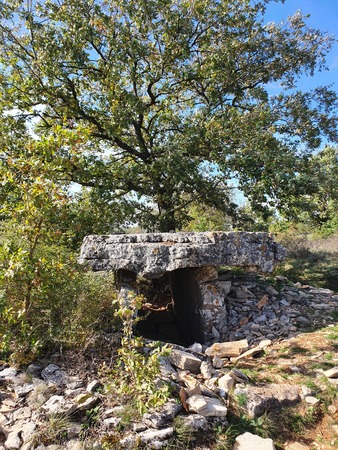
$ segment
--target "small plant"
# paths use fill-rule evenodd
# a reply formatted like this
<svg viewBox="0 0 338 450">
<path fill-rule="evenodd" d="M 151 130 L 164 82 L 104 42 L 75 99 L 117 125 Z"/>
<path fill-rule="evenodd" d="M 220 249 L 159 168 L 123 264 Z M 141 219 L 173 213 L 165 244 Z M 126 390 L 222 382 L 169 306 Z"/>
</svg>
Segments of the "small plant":
<svg viewBox="0 0 338 450">
<path fill-rule="evenodd" d="M 32 438 L 32 444 L 35 445 L 41 445 L 41 444 L 45 446 L 55 444 L 61 444 L 67 440 L 67 429 L 71 427 L 71 422 L 68 416 L 63 414 L 52 414 L 44 424 L 40 427 L 39 431 L 34 434 Z"/>
<path fill-rule="evenodd" d="M 289 409 L 285 409 L 281 412 L 280 417 L 280 423 L 282 423 L 285 428 L 297 434 L 301 434 L 305 430 L 312 427 L 318 420 L 318 416 L 321 410 L 315 406 L 313 407 L 309 407 L 305 413 L 298 411 L 293 411 Z"/>
<path fill-rule="evenodd" d="M 154 343 L 146 347 L 151 347 L 150 352 L 145 352 L 143 339 L 134 336 L 133 331 L 134 326 L 138 319 L 137 312 L 141 305 L 143 298 L 130 293 L 127 299 L 122 300 L 118 298 L 119 306 L 116 315 L 122 320 L 123 335 L 121 341 L 121 345 L 118 351 L 118 360 L 113 378 L 107 387 L 108 392 L 111 391 L 118 395 L 124 403 L 131 402 L 138 414 L 142 414 L 149 409 L 164 404 L 169 397 L 170 393 L 169 385 L 163 382 L 158 379 L 159 369 L 159 357 L 169 354 L 166 346 L 162 347 L 158 344 Z"/>
<path fill-rule="evenodd" d="M 100 411 L 100 407 L 99 405 L 87 411 L 86 412 L 86 416 L 85 420 L 82 425 L 82 429 L 81 434 L 82 439 L 85 438 L 88 433 L 89 430 L 93 428 L 97 425 L 99 421 Z"/>
<path fill-rule="evenodd" d="M 30 401 L 31 405 L 35 408 L 38 408 L 43 404 L 55 393 L 55 389 L 53 386 L 49 386 L 46 384 L 41 384 L 36 387 L 30 395 Z"/>
<path fill-rule="evenodd" d="M 239 407 L 245 407 L 247 403 L 248 398 L 246 394 L 244 393 L 240 393 L 236 395 L 236 401 Z"/>
<path fill-rule="evenodd" d="M 325 354 L 324 358 L 328 361 L 332 361 L 334 356 L 335 355 L 331 352 L 329 352 Z"/>
<path fill-rule="evenodd" d="M 215 429 L 215 433 L 216 443 L 215 450 L 232 450 L 235 442 L 236 437 L 241 433 L 238 430 L 235 425 L 230 425 L 225 429 L 222 427 L 218 427 Z"/>
<path fill-rule="evenodd" d="M 324 407 L 325 408 L 326 408 L 335 401 L 338 397 L 338 391 L 337 387 L 331 384 L 326 377 L 323 376 L 320 381 L 326 387 L 320 392 L 319 397 L 323 403 Z"/>
<path fill-rule="evenodd" d="M 177 417 L 175 420 L 174 425 L 174 429 L 175 437 L 178 443 L 179 443 L 183 446 L 189 444 L 192 438 L 192 432 L 190 428 L 185 423 L 182 417 Z"/>
</svg>

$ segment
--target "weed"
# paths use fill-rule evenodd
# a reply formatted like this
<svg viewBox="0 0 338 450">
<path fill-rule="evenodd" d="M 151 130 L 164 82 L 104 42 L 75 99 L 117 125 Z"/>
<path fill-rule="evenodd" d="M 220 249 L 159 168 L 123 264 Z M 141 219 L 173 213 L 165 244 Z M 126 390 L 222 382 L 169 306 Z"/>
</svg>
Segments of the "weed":
<svg viewBox="0 0 338 450">
<path fill-rule="evenodd" d="M 331 334 L 327 335 L 327 339 L 336 341 L 337 339 L 338 341 L 338 333 L 329 333 Z"/>
<path fill-rule="evenodd" d="M 246 394 L 244 393 L 240 393 L 236 395 L 236 401 L 238 406 L 241 407 L 245 407 L 247 403 L 248 398 Z"/>
<path fill-rule="evenodd" d="M 337 387 L 331 384 L 325 376 L 320 379 L 321 383 L 326 387 L 320 392 L 319 397 L 323 403 L 324 407 L 325 408 L 326 408 L 335 401 L 338 397 L 338 391 Z"/>
<path fill-rule="evenodd" d="M 325 354 L 324 358 L 328 361 L 332 361 L 334 356 L 335 355 L 331 352 L 329 352 Z"/>
<path fill-rule="evenodd" d="M 81 438 L 85 438 L 91 428 L 93 428 L 98 425 L 99 420 L 100 410 L 100 406 L 96 406 L 96 407 L 86 411 L 86 416 L 85 420 L 82 425 Z"/>
<path fill-rule="evenodd" d="M 39 429 L 39 431 L 34 434 L 32 438 L 32 445 L 41 445 L 46 446 L 54 444 L 61 444 L 67 440 L 67 429 L 71 427 L 72 424 L 68 416 L 64 414 L 52 414 L 48 419 Z"/>
<path fill-rule="evenodd" d="M 164 356 L 168 354 L 168 348 L 157 343 L 146 346 L 152 348 L 151 353 L 145 353 L 143 339 L 132 335 L 134 326 L 137 321 L 137 310 L 140 308 L 143 298 L 130 294 L 127 301 L 121 302 L 117 311 L 117 315 L 121 318 L 123 325 L 123 336 L 121 340 L 121 346 L 118 351 L 119 357 L 116 367 L 111 380 L 107 386 L 107 391 L 112 392 L 120 398 L 123 403 L 127 403 L 131 401 L 139 414 L 142 414 L 152 407 L 156 407 L 164 404 L 170 395 L 170 389 L 168 384 L 158 380 L 159 368 L 159 357 Z"/>
<path fill-rule="evenodd" d="M 320 412 L 320 408 L 311 405 L 305 413 L 305 414 L 298 411 L 294 411 L 289 409 L 285 409 L 281 411 L 280 417 L 280 421 L 283 426 L 287 429 L 295 433 L 300 434 L 306 429 L 313 427 L 317 423 Z"/>
<path fill-rule="evenodd" d="M 232 450 L 235 442 L 236 437 L 239 435 L 238 429 L 233 425 L 229 425 L 224 431 L 223 427 L 216 428 L 214 431 L 216 440 L 216 443 L 215 450 Z"/>
<path fill-rule="evenodd" d="M 253 369 L 249 368 L 239 368 L 250 380 L 254 385 L 259 379 L 259 374 L 258 370 Z"/>
<path fill-rule="evenodd" d="M 334 364 L 330 362 L 327 362 L 324 361 L 320 362 L 315 362 L 311 364 L 311 368 L 314 369 L 318 369 L 327 370 L 335 366 L 334 365 Z"/>
<path fill-rule="evenodd" d="M 304 385 L 310 389 L 311 389 L 311 391 L 315 394 L 319 393 L 319 388 L 315 382 L 311 380 L 306 380 L 304 383 Z"/>
<path fill-rule="evenodd" d="M 192 432 L 188 425 L 184 421 L 183 417 L 177 417 L 174 422 L 174 434 L 173 438 L 171 438 L 166 447 L 166 450 L 184 450 L 188 449 L 192 439 Z"/>
</svg>

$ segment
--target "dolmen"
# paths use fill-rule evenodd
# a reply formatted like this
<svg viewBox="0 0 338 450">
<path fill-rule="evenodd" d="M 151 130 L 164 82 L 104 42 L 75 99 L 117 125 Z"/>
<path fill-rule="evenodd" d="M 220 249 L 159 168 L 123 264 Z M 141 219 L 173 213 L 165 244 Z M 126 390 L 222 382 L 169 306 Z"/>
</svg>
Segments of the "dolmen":
<svg viewBox="0 0 338 450">
<path fill-rule="evenodd" d="M 138 279 L 147 279 L 154 283 L 158 280 L 164 280 L 161 284 L 170 289 L 173 309 L 184 343 L 189 345 L 195 342 L 207 343 L 222 339 L 227 330 L 227 310 L 226 299 L 231 287 L 231 282 L 219 273 L 219 268 L 239 268 L 253 270 L 260 272 L 271 272 L 277 263 L 285 258 L 285 249 L 273 240 L 270 234 L 262 232 L 174 232 L 165 233 L 95 235 L 85 236 L 82 246 L 79 261 L 87 264 L 95 271 L 114 271 L 121 296 L 126 301 L 131 292 L 137 292 Z"/>
</svg>

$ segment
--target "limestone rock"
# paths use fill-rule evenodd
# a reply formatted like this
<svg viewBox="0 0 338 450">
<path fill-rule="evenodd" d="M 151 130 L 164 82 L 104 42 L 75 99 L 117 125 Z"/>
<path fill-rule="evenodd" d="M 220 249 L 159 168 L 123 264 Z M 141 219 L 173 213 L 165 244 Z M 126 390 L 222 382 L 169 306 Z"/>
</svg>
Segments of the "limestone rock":
<svg viewBox="0 0 338 450">
<path fill-rule="evenodd" d="M 324 374 L 327 378 L 338 378 L 338 366 L 337 366 L 335 367 L 334 367 L 325 371 Z"/>
<path fill-rule="evenodd" d="M 112 429 L 116 428 L 119 424 L 121 422 L 122 418 L 114 417 L 110 417 L 103 420 L 103 424 L 106 429 Z"/>
<path fill-rule="evenodd" d="M 235 384 L 235 380 L 228 374 L 225 375 L 218 379 L 218 386 L 222 389 L 227 393 L 233 388 Z"/>
<path fill-rule="evenodd" d="M 251 433 L 247 432 L 236 438 L 236 441 L 233 450 L 275 450 L 275 447 L 273 443 L 272 439 L 268 438 L 265 439 Z"/>
<path fill-rule="evenodd" d="M 81 394 L 74 399 L 74 401 L 76 404 L 75 408 L 77 413 L 78 412 L 84 412 L 89 410 L 93 408 L 100 402 L 100 398 L 96 396 L 89 393 L 84 393 L 86 394 Z"/>
<path fill-rule="evenodd" d="M 85 237 L 82 246 L 79 261 L 83 263 L 87 262 L 94 270 L 115 270 L 124 269 L 148 278 L 158 278 L 166 272 L 178 269 L 226 265 L 231 266 L 256 267 L 263 271 L 269 272 L 273 270 L 274 264 L 285 257 L 285 251 L 282 246 L 274 242 L 270 236 L 266 233 L 230 232 L 208 232 L 204 233 L 165 233 L 143 234 L 109 235 L 104 236 L 94 235 Z"/>
<path fill-rule="evenodd" d="M 5 443 L 5 448 L 8 450 L 16 450 L 20 448 L 22 443 L 20 436 L 20 432 L 18 431 L 12 431 L 14 432 L 10 432 Z"/>
<path fill-rule="evenodd" d="M 44 412 L 48 415 L 57 414 L 66 414 L 66 415 L 70 414 L 75 411 L 76 407 L 72 402 L 70 402 L 60 395 L 54 395 L 48 399 L 41 407 Z"/>
<path fill-rule="evenodd" d="M 175 416 L 179 413 L 182 408 L 182 406 L 172 399 L 162 406 L 161 407 L 144 414 L 142 420 L 148 427 L 158 428 L 162 427 L 174 419 Z"/>
<path fill-rule="evenodd" d="M 147 448 L 156 450 L 162 448 L 167 443 L 166 439 L 170 439 L 172 436 L 174 431 L 172 427 L 168 427 L 160 430 L 147 430 L 140 433 L 136 433 L 130 434 L 124 438 L 120 442 L 122 448 L 130 449 L 134 448 L 140 442 L 144 444 L 147 444 Z"/>
<path fill-rule="evenodd" d="M 305 398 L 305 402 L 308 404 L 313 406 L 319 403 L 320 401 L 321 400 L 313 396 L 306 396 Z"/>
<path fill-rule="evenodd" d="M 53 383 L 57 385 L 61 385 L 66 384 L 67 380 L 66 379 L 66 374 L 62 369 L 61 371 L 60 367 L 54 364 L 50 364 L 42 370 L 41 375 L 44 380 L 49 383 Z"/>
<path fill-rule="evenodd" d="M 202 361 L 198 358 L 191 354 L 187 352 L 175 349 L 172 349 L 169 358 L 170 363 L 182 370 L 187 370 L 193 373 L 199 374 Z"/>
<path fill-rule="evenodd" d="M 92 380 L 87 386 L 86 388 L 87 392 L 92 393 L 96 391 L 101 388 L 102 388 L 102 385 L 100 381 L 98 380 Z"/>
<path fill-rule="evenodd" d="M 230 342 L 216 343 L 206 349 L 205 354 L 209 356 L 227 357 L 238 356 L 242 353 L 248 349 L 248 342 L 245 338 L 245 340 Z"/>
<path fill-rule="evenodd" d="M 204 431 L 208 430 L 209 426 L 208 420 L 203 416 L 198 414 L 191 414 L 187 416 L 182 416 L 182 419 L 183 425 L 187 427 L 191 432 L 195 432 L 203 430 Z"/>
<path fill-rule="evenodd" d="M 194 395 L 188 398 L 186 402 L 191 412 L 195 412 L 200 415 L 206 417 L 219 417 L 227 415 L 227 407 L 223 404 L 217 399 L 213 398 L 209 398 L 202 395 Z"/>
<path fill-rule="evenodd" d="M 273 408 L 280 408 L 284 406 L 287 407 L 293 406 L 300 402 L 300 389 L 298 386 L 283 384 L 285 385 L 275 384 L 268 384 L 270 385 L 258 386 L 236 386 L 234 393 L 234 397 L 239 396 L 245 399 L 246 404 L 242 406 L 247 413 L 249 417 L 254 418 L 261 416 L 264 412 Z"/>
<path fill-rule="evenodd" d="M 5 381 L 13 381 L 17 374 L 17 370 L 13 368 L 9 367 L 10 368 L 6 368 L 0 371 L 0 381 L 4 380 Z"/>
<path fill-rule="evenodd" d="M 214 372 L 214 368 L 213 367 L 209 362 L 205 361 L 203 361 L 200 367 L 200 372 L 203 377 L 203 378 L 207 380 L 211 378 Z"/>
</svg>

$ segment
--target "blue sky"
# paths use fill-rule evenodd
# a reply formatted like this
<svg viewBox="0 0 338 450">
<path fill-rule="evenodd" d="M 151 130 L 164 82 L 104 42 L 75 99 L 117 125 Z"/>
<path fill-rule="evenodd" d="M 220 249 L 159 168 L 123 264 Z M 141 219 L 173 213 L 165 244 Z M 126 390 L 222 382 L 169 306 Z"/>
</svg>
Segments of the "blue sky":
<svg viewBox="0 0 338 450">
<path fill-rule="evenodd" d="M 299 9 L 304 14 L 310 14 L 310 17 L 306 21 L 309 26 L 313 28 L 328 32 L 330 35 L 334 35 L 338 40 L 338 0 L 285 0 L 285 4 L 271 2 L 267 10 L 266 18 L 270 21 L 279 22 L 293 14 Z M 314 77 L 303 78 L 300 86 L 302 90 L 307 90 L 322 85 L 335 84 L 334 88 L 338 93 L 338 42 L 336 42 L 327 58 L 327 65 L 329 70 L 317 73 Z"/>
</svg>

